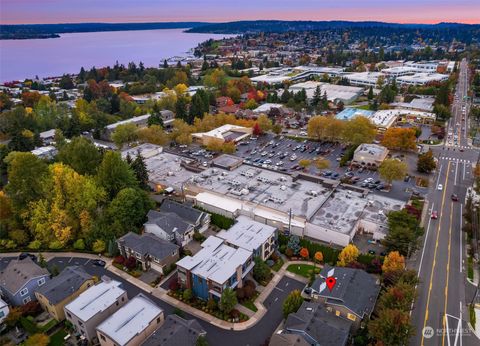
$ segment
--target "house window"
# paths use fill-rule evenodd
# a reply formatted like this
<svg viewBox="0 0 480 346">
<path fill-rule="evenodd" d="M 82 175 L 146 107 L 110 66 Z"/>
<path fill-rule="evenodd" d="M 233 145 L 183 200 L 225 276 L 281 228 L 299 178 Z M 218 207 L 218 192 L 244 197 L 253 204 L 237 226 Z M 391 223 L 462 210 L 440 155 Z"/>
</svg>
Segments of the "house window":
<svg viewBox="0 0 480 346">
<path fill-rule="evenodd" d="M 20 293 L 21 296 L 26 296 L 24 295 L 28 294 L 28 288 L 25 288 L 21 290 Z"/>
<path fill-rule="evenodd" d="M 161 321 L 161 317 L 158 317 L 157 319 L 157 323 L 158 325 Z"/>
<path fill-rule="evenodd" d="M 39 286 L 43 286 L 41 285 L 45 284 L 45 278 L 41 278 L 37 281 L 38 285 Z"/>
<path fill-rule="evenodd" d="M 104 341 L 106 341 L 106 339 L 104 335 L 102 334 L 100 334 L 100 338 Z"/>
<path fill-rule="evenodd" d="M 172 256 L 176 256 L 177 252 L 178 251 L 174 251 L 172 254 Z"/>
<path fill-rule="evenodd" d="M 31 300 L 31 299 L 29 296 L 23 299 L 23 303 L 26 304 L 30 302 Z"/>
<path fill-rule="evenodd" d="M 79 324 L 82 328 L 83 324 L 81 321 L 78 321 Z"/>
<path fill-rule="evenodd" d="M 155 257 L 153 257 L 153 261 L 156 263 L 160 263 L 159 259 L 158 259 Z"/>
<path fill-rule="evenodd" d="M 70 318 L 72 318 L 71 314 L 68 312 L 67 311 L 67 316 Z"/>
<path fill-rule="evenodd" d="M 135 252 L 135 254 L 137 259 L 141 259 L 141 255 L 137 252 Z"/>
<path fill-rule="evenodd" d="M 353 321 L 356 321 L 356 316 L 352 314 L 348 313 L 347 314 L 347 318 Z"/>
<path fill-rule="evenodd" d="M 121 301 L 124 302 L 124 297 L 123 298 L 122 296 Z"/>
</svg>

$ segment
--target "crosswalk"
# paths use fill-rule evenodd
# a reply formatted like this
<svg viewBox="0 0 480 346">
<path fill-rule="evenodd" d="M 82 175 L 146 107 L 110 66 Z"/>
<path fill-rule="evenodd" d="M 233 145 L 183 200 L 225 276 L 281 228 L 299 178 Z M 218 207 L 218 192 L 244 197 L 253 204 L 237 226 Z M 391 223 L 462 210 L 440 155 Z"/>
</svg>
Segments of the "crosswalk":
<svg viewBox="0 0 480 346">
<path fill-rule="evenodd" d="M 441 156 L 438 158 L 441 160 L 456 162 L 470 164 L 474 163 L 473 162 L 473 161 L 465 159 L 449 157 Z"/>
</svg>

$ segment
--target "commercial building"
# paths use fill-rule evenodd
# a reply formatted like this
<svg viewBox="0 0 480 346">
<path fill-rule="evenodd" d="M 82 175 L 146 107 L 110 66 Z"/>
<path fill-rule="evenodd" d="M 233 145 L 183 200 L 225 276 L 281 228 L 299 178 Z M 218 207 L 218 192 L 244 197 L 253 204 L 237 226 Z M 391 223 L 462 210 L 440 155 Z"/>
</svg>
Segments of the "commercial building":
<svg viewBox="0 0 480 346">
<path fill-rule="evenodd" d="M 411 85 L 415 86 L 420 85 L 424 85 L 433 82 L 442 82 L 448 80 L 449 76 L 444 74 L 434 73 L 415 73 L 417 74 L 403 76 L 396 79 L 396 82 L 401 85 Z"/>
<path fill-rule="evenodd" d="M 268 259 L 274 251 L 276 247 L 276 228 L 274 227 L 257 222 L 245 216 L 239 216 L 237 219 L 235 224 L 228 230 L 223 230 L 215 235 L 218 237 L 225 240 L 226 244 L 234 247 L 241 248 L 252 252 L 254 257 L 259 257 L 263 260 Z"/>
<path fill-rule="evenodd" d="M 35 295 L 42 308 L 58 321 L 63 321 L 65 317 L 64 307 L 83 292 L 87 289 L 95 284 L 94 278 L 83 269 L 85 268 L 78 266 L 68 266 L 58 276 L 54 277 L 44 285 L 40 287 L 35 291 Z"/>
<path fill-rule="evenodd" d="M 0 272 L 0 287 L 2 295 L 12 306 L 20 306 L 28 303 L 28 302 L 36 300 L 35 293 L 36 290 L 46 284 L 50 279 L 50 274 L 46 268 L 42 268 L 34 262 L 28 256 L 22 260 L 18 259 L 11 260 L 8 264 L 7 267 Z"/>
<path fill-rule="evenodd" d="M 344 346 L 348 344 L 349 340 L 350 331 L 352 327 L 352 322 L 327 311 L 323 305 L 319 303 L 304 301 L 296 313 L 289 314 L 286 320 L 282 330 L 274 334 L 270 340 L 269 346 L 319 345 L 326 346 Z"/>
<path fill-rule="evenodd" d="M 342 76 L 349 80 L 350 84 L 354 85 L 363 86 L 371 86 L 375 87 L 380 77 L 384 77 L 384 74 L 380 72 L 359 72 L 357 73 L 346 74 Z"/>
<path fill-rule="evenodd" d="M 193 256 L 186 256 L 177 262 L 178 278 L 180 284 L 184 287 L 191 289 L 196 297 L 205 300 L 212 298 L 219 300 L 224 289 L 229 287 L 233 289 L 237 287 L 242 287 L 244 278 L 252 270 L 254 265 L 252 252 L 241 248 L 235 248 L 228 245 L 224 244 L 224 240 L 215 236 L 210 236 L 201 244 L 202 248 L 198 253 Z"/>
<path fill-rule="evenodd" d="M 232 142 L 236 143 L 248 137 L 252 134 L 252 128 L 249 128 L 230 124 L 226 124 L 208 132 L 200 133 L 193 133 L 192 137 L 194 141 L 202 144 L 203 145 L 207 145 L 213 141 L 214 142 L 224 143 L 225 142 Z"/>
<path fill-rule="evenodd" d="M 343 120 L 349 120 L 357 116 L 361 116 L 369 118 L 375 113 L 374 111 L 366 110 L 358 108 L 345 108 L 344 110 L 339 113 L 336 114 L 336 119 Z"/>
<path fill-rule="evenodd" d="M 102 135 L 102 138 L 106 140 L 110 140 L 110 137 L 113 132 L 118 126 L 128 124 L 133 124 L 137 126 L 137 127 L 146 126 L 151 115 L 152 114 L 145 114 L 143 115 L 124 120 L 111 124 L 110 124 L 106 126 Z"/>
<path fill-rule="evenodd" d="M 142 346 L 197 346 L 197 340 L 201 337 L 205 337 L 207 333 L 196 320 L 186 320 L 177 315 L 168 315 L 161 327 L 154 332 L 143 342 Z"/>
<path fill-rule="evenodd" d="M 319 87 L 321 96 L 326 94 L 328 101 L 335 103 L 342 102 L 345 104 L 349 104 L 355 101 L 359 96 L 363 94 L 364 89 L 360 87 L 347 86 L 318 82 L 310 81 L 294 84 L 289 87 L 289 90 L 296 93 L 304 89 L 307 96 L 307 100 L 311 101 L 314 97 L 317 87 Z"/>
<path fill-rule="evenodd" d="M 361 321 L 369 318 L 373 310 L 380 291 L 380 281 L 374 276 L 360 269 L 341 267 L 333 267 L 325 265 L 320 274 L 311 286 L 312 290 L 311 296 L 314 300 L 324 304 L 327 312 L 332 312 L 336 315 L 352 321 L 355 329 L 361 326 Z M 336 284 L 331 290 L 327 287 L 325 279 L 332 276 L 336 278 Z"/>
<path fill-rule="evenodd" d="M 101 346 L 135 346 L 139 345 L 163 323 L 164 319 L 164 311 L 144 295 L 141 293 L 136 296 L 103 322 L 96 328 L 99 341 Z"/>
<path fill-rule="evenodd" d="M 107 277 L 102 277 L 102 281 L 96 285 L 91 287 L 82 293 L 74 300 L 64 307 L 66 319 L 73 325 L 74 330 L 80 334 L 90 342 L 96 337 L 96 327 L 103 321 L 110 316 L 126 303 L 128 299 L 126 291 L 121 288 L 121 283 L 113 280 Z"/>
<path fill-rule="evenodd" d="M 173 264 L 179 259 L 179 247 L 171 242 L 160 238 L 152 234 L 147 233 L 140 235 L 132 232 L 131 231 L 117 240 L 117 244 L 120 254 L 126 258 L 131 256 L 135 258 L 137 262 L 141 263 L 143 271 L 151 269 L 163 274 L 165 268 L 169 268 Z"/>
<path fill-rule="evenodd" d="M 359 166 L 365 167 L 369 169 L 377 169 L 385 159 L 389 153 L 388 149 L 380 145 L 363 143 L 364 144 L 359 145 L 355 151 L 352 161 L 352 164 Z"/>
</svg>

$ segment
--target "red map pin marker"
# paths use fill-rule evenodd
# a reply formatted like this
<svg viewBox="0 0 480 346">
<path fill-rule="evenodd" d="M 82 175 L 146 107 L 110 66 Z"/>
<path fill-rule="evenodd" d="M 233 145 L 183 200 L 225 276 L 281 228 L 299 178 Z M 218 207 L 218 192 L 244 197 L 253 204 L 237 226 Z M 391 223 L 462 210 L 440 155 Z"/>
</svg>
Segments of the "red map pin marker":
<svg viewBox="0 0 480 346">
<path fill-rule="evenodd" d="M 331 276 L 326 279 L 326 284 L 331 292 L 334 287 L 336 283 L 336 278 L 332 276 Z"/>
</svg>

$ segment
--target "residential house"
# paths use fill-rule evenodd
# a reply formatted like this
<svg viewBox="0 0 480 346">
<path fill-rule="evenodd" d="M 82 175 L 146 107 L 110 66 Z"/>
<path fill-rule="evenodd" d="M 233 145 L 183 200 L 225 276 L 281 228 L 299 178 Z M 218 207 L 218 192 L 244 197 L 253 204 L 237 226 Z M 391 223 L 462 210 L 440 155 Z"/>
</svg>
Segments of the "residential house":
<svg viewBox="0 0 480 346">
<path fill-rule="evenodd" d="M 152 234 L 147 233 L 140 235 L 130 232 L 116 241 L 121 255 L 127 258 L 131 256 L 135 257 L 136 260 L 142 264 L 142 269 L 147 270 L 152 269 L 160 273 L 162 273 L 179 259 L 179 247 L 171 242 L 161 239 Z"/>
<path fill-rule="evenodd" d="M 388 149 L 380 145 L 374 144 L 369 144 L 363 143 L 355 150 L 352 162 L 352 164 L 365 167 L 370 169 L 374 169 L 378 168 L 387 156 L 389 151 Z"/>
<path fill-rule="evenodd" d="M 145 232 L 153 234 L 162 239 L 176 243 L 180 246 L 184 246 L 192 240 L 195 231 L 202 233 L 208 228 L 210 221 L 210 215 L 188 205 L 176 202 L 167 198 L 162 204 L 159 211 L 151 210 L 147 213 L 148 221 L 144 224 Z"/>
<path fill-rule="evenodd" d="M 35 295 L 42 308 L 58 321 L 61 321 L 65 319 L 64 307 L 83 292 L 87 289 L 95 284 L 94 278 L 83 269 L 85 268 L 78 266 L 68 266 L 58 276 L 54 277 L 44 285 L 40 287 L 35 291 Z"/>
<path fill-rule="evenodd" d="M 66 319 L 73 325 L 74 330 L 91 342 L 96 336 L 96 328 L 99 324 L 110 316 L 128 302 L 127 292 L 121 288 L 121 282 L 116 281 L 104 276 L 101 282 L 89 288 L 78 296 L 77 298 L 64 307 Z"/>
<path fill-rule="evenodd" d="M 177 262 L 178 279 L 180 284 L 184 287 L 191 289 L 196 297 L 205 300 L 210 298 L 219 299 L 224 289 L 231 288 L 242 287 L 246 275 L 250 273 L 254 265 L 252 252 L 241 248 L 235 248 L 225 244 L 223 239 L 214 236 L 210 236 L 201 244 L 202 248 L 198 253 L 193 256 L 186 256 Z"/>
<path fill-rule="evenodd" d="M 1 299 L 0 300 L 0 333 L 5 327 L 5 325 L 3 323 L 7 317 L 9 313 L 9 307 L 7 303 Z"/>
<path fill-rule="evenodd" d="M 146 339 L 142 346 L 156 346 L 160 345 L 165 346 L 195 346 L 199 337 L 206 337 L 206 332 L 196 320 L 186 320 L 177 315 L 169 315 L 165 320 L 164 324 Z"/>
<path fill-rule="evenodd" d="M 19 259 L 11 260 L 5 269 L 0 272 L 0 287 L 4 298 L 13 306 L 20 306 L 36 299 L 34 291 L 45 284 L 50 278 L 50 274 L 47 269 L 39 267 L 29 256 L 21 260 Z"/>
<path fill-rule="evenodd" d="M 253 220 L 246 216 L 241 215 L 237 219 L 235 224 L 230 229 L 219 232 L 216 236 L 225 240 L 226 244 L 237 248 L 241 248 L 253 252 L 254 257 L 259 257 L 263 260 L 268 259 L 275 250 L 276 246 L 277 232 L 276 228 Z"/>
<path fill-rule="evenodd" d="M 289 314 L 281 332 L 274 334 L 270 340 L 270 346 L 304 345 L 343 346 L 348 344 L 352 322 L 327 311 L 321 304 L 310 302 L 303 302 L 301 306 L 297 312 Z"/>
<path fill-rule="evenodd" d="M 340 316 L 353 322 L 353 328 L 358 328 L 363 320 L 369 318 L 374 308 L 380 289 L 380 284 L 379 279 L 363 270 L 351 268 L 339 267 L 332 267 L 325 265 L 319 276 L 311 285 L 312 291 L 311 297 L 315 300 L 324 303 L 328 312 L 334 312 L 336 316 Z M 332 290 L 328 289 L 325 282 L 326 278 L 332 276 L 336 278 L 336 283 Z"/>
<path fill-rule="evenodd" d="M 103 322 L 97 328 L 97 335 L 101 346 L 138 346 L 162 324 L 164 320 L 164 311 L 143 294 L 140 293 Z"/>
</svg>

